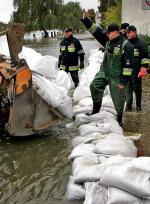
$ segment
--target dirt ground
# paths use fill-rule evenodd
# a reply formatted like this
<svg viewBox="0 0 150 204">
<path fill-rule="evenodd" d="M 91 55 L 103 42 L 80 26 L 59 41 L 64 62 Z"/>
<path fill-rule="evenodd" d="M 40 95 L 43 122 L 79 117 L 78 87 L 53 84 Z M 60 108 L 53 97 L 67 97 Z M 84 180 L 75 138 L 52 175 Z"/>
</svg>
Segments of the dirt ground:
<svg viewBox="0 0 150 204">
<path fill-rule="evenodd" d="M 132 112 L 124 112 L 123 121 L 123 127 L 125 135 L 134 135 L 141 134 L 141 136 L 139 140 L 135 141 L 135 143 L 138 148 L 138 156 L 150 156 L 150 77 L 146 77 L 148 78 L 143 79 L 143 87 L 142 106 L 142 111 L 140 112 L 136 112 L 134 103 Z"/>
</svg>

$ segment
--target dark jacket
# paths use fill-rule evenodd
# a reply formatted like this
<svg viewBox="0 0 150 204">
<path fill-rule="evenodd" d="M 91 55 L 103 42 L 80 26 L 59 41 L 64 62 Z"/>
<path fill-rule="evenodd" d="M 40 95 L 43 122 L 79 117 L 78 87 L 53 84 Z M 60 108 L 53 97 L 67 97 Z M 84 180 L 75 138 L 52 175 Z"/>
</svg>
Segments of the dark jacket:
<svg viewBox="0 0 150 204">
<path fill-rule="evenodd" d="M 91 22 L 89 18 L 85 18 L 81 20 L 88 30 L 102 46 L 106 48 L 105 52 L 106 52 L 110 53 L 112 58 L 116 55 L 116 53 L 121 51 L 121 65 L 120 69 L 122 70 L 122 73 L 120 77 L 121 79 L 121 83 L 123 84 L 127 84 L 129 77 L 131 77 L 133 62 L 133 46 L 124 38 L 122 34 L 116 38 L 111 41 L 109 41 L 109 39 L 107 35 L 103 30 L 102 28 L 98 27 L 94 24 Z M 105 56 L 104 58 L 102 66 L 103 68 L 106 60 L 107 60 Z"/>
<path fill-rule="evenodd" d="M 65 38 L 61 41 L 60 46 L 59 64 L 60 69 L 67 71 L 75 71 L 79 70 L 78 63 L 78 58 L 80 58 L 80 61 L 84 61 L 84 54 L 85 54 L 81 44 L 79 40 L 76 38 L 72 36 L 68 37 L 70 38 Z"/>
<path fill-rule="evenodd" d="M 148 51 L 148 47 L 145 41 L 137 37 L 135 38 L 133 38 L 128 41 L 133 45 L 134 49 L 134 60 L 133 69 L 132 76 L 134 77 L 138 77 L 138 73 L 139 73 L 141 67 L 149 68 L 148 67 L 149 62 Z"/>
</svg>

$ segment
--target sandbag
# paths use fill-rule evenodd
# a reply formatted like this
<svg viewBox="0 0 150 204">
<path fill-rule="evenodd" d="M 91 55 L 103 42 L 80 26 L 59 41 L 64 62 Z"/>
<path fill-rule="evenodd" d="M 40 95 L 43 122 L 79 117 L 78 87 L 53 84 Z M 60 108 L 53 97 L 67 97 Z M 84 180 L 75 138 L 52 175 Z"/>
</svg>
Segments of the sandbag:
<svg viewBox="0 0 150 204">
<path fill-rule="evenodd" d="M 73 115 L 76 116 L 77 114 L 91 112 L 92 111 L 92 107 L 90 106 L 83 106 L 75 105 L 73 108 Z"/>
<path fill-rule="evenodd" d="M 76 184 L 75 185 L 73 176 L 70 176 L 69 179 L 68 186 L 67 184 L 67 189 L 65 195 L 68 200 L 83 200 L 85 197 L 85 189 L 82 185 Z"/>
<path fill-rule="evenodd" d="M 90 164 L 86 163 L 86 164 L 79 163 L 74 170 L 74 175 L 73 173 L 74 178 L 74 182 L 78 184 L 88 182 L 98 181 L 100 178 L 101 173 L 100 168 L 100 164 Z"/>
<path fill-rule="evenodd" d="M 61 102 L 62 103 L 58 105 L 57 108 L 61 113 L 62 115 L 66 117 L 71 119 L 73 117 L 73 113 L 72 100 L 67 94 L 64 98 L 65 99 Z"/>
<path fill-rule="evenodd" d="M 140 158 L 136 158 L 128 162 L 126 162 L 122 164 L 118 164 L 111 166 L 110 166 L 103 171 L 101 175 L 100 182 L 102 185 L 115 187 L 126 191 L 138 197 L 145 198 L 150 198 L 150 157 L 138 157 Z"/>
<path fill-rule="evenodd" d="M 52 82 L 58 85 L 59 86 L 66 88 L 66 90 L 69 90 L 71 87 L 71 80 L 67 73 L 64 71 L 62 70 L 60 70 L 57 72 L 57 76 L 56 77 Z"/>
<path fill-rule="evenodd" d="M 95 156 L 98 154 L 95 154 L 95 145 L 91 144 L 81 144 L 77 146 L 72 150 L 72 151 L 69 157 L 69 159 L 75 159 L 77 157 L 81 156 L 85 156 L 89 155 L 91 156 L 95 155 Z"/>
<path fill-rule="evenodd" d="M 100 186 L 99 182 L 88 182 L 84 184 L 86 191 L 85 200 L 83 204 L 107 204 L 107 200 L 108 200 L 107 196 L 108 192 L 107 188 L 105 187 Z"/>
<path fill-rule="evenodd" d="M 120 189 L 112 187 L 108 187 L 108 203 L 106 204 L 124 204 L 122 203 L 129 204 L 144 204 L 144 200 L 131 194 L 126 191 L 124 191 Z"/>
<path fill-rule="evenodd" d="M 119 154 L 126 157 L 137 157 L 137 149 L 133 143 L 134 142 L 130 140 L 123 136 L 121 136 L 118 134 L 114 134 L 110 133 L 106 138 L 102 139 L 96 144 L 96 148 L 95 149 L 96 153 L 101 154 L 111 155 L 115 155 Z"/>
<path fill-rule="evenodd" d="M 115 115 L 106 111 L 102 111 L 104 110 L 100 111 L 99 113 L 91 115 L 92 116 L 87 116 L 86 114 L 82 113 L 76 115 L 75 122 L 77 126 L 81 126 L 79 125 L 90 123 L 94 121 L 96 122 L 97 121 L 108 118 L 110 119 L 111 118 L 116 118 Z M 91 108 L 86 109 L 89 110 L 91 110 Z"/>
<path fill-rule="evenodd" d="M 81 125 L 79 128 L 79 132 L 81 136 L 82 136 L 95 132 L 99 132 L 105 134 L 112 133 L 110 132 L 123 134 L 123 129 L 119 126 L 118 122 L 111 118 L 110 119 L 106 119 L 94 122 L 92 122 L 88 124 Z"/>
</svg>

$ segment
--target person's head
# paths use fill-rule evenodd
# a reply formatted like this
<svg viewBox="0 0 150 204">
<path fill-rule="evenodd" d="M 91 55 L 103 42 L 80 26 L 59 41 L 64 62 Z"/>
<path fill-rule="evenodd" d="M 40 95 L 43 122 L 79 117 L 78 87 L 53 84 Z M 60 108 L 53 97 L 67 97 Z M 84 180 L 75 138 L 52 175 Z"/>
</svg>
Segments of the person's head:
<svg viewBox="0 0 150 204">
<path fill-rule="evenodd" d="M 67 28 L 64 30 L 64 34 L 65 38 L 69 38 L 72 34 L 73 36 L 73 32 L 72 28 Z"/>
<path fill-rule="evenodd" d="M 114 39 L 120 35 L 120 30 L 118 25 L 114 23 L 110 24 L 109 24 L 106 32 L 108 37 L 110 41 Z"/>
<path fill-rule="evenodd" d="M 135 38 L 136 38 L 137 34 L 137 30 L 135 26 L 131 25 L 129 27 L 128 25 L 127 32 L 127 37 L 129 40 Z"/>
<path fill-rule="evenodd" d="M 120 27 L 121 31 L 122 34 L 126 34 L 126 30 L 129 25 L 129 23 L 122 23 Z"/>
</svg>

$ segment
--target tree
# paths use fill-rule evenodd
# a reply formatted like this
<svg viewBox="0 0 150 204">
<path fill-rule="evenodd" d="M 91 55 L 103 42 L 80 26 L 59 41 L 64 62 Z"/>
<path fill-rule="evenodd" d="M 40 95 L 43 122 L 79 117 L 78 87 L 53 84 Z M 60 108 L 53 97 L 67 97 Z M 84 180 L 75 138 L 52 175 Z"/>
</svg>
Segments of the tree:
<svg viewBox="0 0 150 204">
<path fill-rule="evenodd" d="M 78 31 L 79 29 L 83 28 L 83 26 L 81 22 L 80 21 L 81 16 L 82 12 L 82 10 L 78 2 L 71 2 L 67 3 L 68 4 L 62 6 L 62 9 L 60 15 L 58 17 L 58 24 L 59 28 L 63 30 L 67 27 L 71 27 L 74 31 Z"/>
<path fill-rule="evenodd" d="M 82 11 L 79 5 L 79 3 L 75 2 L 70 2 L 67 4 L 63 5 L 64 0 L 13 0 L 13 3 L 15 8 L 15 12 L 13 13 L 14 21 L 20 23 L 25 23 L 27 32 L 35 30 L 43 30 L 45 34 L 45 37 L 48 37 L 48 34 L 47 29 L 52 29 L 56 28 L 63 29 L 69 26 L 73 28 L 73 29 L 77 31 L 78 30 L 84 26 L 80 23 L 80 19 Z"/>
<path fill-rule="evenodd" d="M 15 21 L 20 23 L 24 23 L 26 26 L 27 31 L 35 30 L 39 29 L 44 31 L 45 35 L 45 37 L 48 37 L 47 27 L 46 24 L 49 18 L 53 18 L 58 12 L 58 9 L 60 5 L 61 5 L 63 1 L 61 0 L 20 0 L 14 0 L 13 3 L 16 10 L 13 15 Z"/>
<path fill-rule="evenodd" d="M 109 24 L 112 23 L 116 23 L 120 25 L 121 23 L 121 6 L 122 2 L 121 0 L 117 0 L 116 5 L 117 6 L 113 6 L 109 8 L 105 13 L 104 11 L 104 17 L 103 24 L 105 27 Z"/>
<path fill-rule="evenodd" d="M 118 0 L 99 0 L 100 6 L 99 7 L 99 11 L 101 14 L 101 18 L 102 26 L 105 27 L 105 26 L 103 22 L 105 18 L 105 12 L 106 12 L 112 7 L 116 6 L 116 1 Z"/>
</svg>

